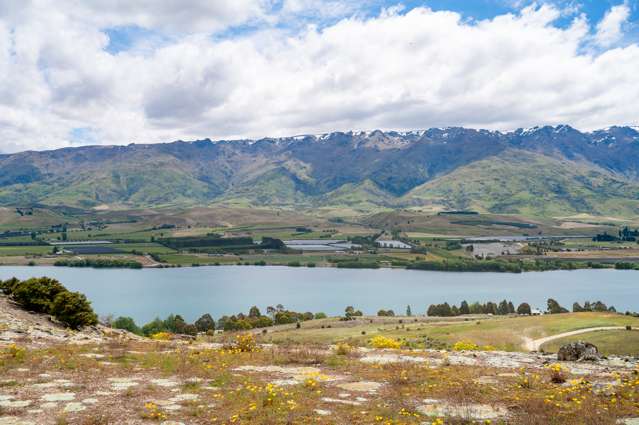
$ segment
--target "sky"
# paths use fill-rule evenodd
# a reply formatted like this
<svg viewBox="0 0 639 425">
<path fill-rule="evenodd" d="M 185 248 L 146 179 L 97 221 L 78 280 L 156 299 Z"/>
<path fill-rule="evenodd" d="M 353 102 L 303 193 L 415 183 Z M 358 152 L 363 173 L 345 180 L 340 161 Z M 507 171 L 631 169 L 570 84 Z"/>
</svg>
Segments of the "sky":
<svg viewBox="0 0 639 425">
<path fill-rule="evenodd" d="M 460 126 L 507 131 L 529 126 L 567 124 L 584 131 L 615 125 L 639 125 L 639 0 L 407 0 L 402 2 L 379 0 L 4 0 L 0 2 L 0 153 L 96 144 L 156 143 L 176 140 L 257 138 L 356 130 L 411 130 L 435 127 Z"/>
</svg>

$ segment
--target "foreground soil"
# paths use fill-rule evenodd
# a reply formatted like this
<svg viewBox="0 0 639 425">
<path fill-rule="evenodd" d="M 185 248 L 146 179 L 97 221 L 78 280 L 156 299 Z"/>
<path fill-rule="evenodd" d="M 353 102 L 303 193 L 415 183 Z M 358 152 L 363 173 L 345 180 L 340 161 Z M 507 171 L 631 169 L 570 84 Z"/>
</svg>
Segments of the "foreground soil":
<svg viewBox="0 0 639 425">
<path fill-rule="evenodd" d="M 592 363 L 579 362 L 555 363 L 553 355 L 537 353 L 514 353 L 494 351 L 456 351 L 417 349 L 409 350 L 305 344 L 253 344 L 253 337 L 229 335 L 226 342 L 212 343 L 205 339 L 156 341 L 101 327 L 74 332 L 63 329 L 44 316 L 25 313 L 0 296 L 0 424 L 199 424 L 585 424 L 637 423 L 632 418 L 639 415 L 639 377 L 635 358 L 613 357 Z"/>
</svg>

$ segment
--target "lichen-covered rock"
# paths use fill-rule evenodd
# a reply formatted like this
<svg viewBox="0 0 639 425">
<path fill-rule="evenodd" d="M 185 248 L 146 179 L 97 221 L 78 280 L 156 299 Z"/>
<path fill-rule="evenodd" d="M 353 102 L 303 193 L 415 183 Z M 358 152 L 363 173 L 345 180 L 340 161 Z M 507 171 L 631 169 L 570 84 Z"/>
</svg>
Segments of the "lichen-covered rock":
<svg viewBox="0 0 639 425">
<path fill-rule="evenodd" d="M 557 357 L 559 361 L 596 361 L 601 359 L 601 357 L 596 346 L 590 343 L 581 341 L 577 341 L 564 345 L 558 350 Z"/>
</svg>

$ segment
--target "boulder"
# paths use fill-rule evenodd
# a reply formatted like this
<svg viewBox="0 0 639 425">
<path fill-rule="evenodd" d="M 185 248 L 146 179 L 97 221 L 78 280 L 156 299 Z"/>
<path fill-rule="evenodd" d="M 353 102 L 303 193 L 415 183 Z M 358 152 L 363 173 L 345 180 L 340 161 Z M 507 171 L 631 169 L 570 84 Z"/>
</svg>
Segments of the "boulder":
<svg viewBox="0 0 639 425">
<path fill-rule="evenodd" d="M 590 343 L 581 341 L 577 341 L 561 346 L 557 354 L 558 361 L 596 361 L 601 359 L 601 357 L 596 346 Z"/>
</svg>

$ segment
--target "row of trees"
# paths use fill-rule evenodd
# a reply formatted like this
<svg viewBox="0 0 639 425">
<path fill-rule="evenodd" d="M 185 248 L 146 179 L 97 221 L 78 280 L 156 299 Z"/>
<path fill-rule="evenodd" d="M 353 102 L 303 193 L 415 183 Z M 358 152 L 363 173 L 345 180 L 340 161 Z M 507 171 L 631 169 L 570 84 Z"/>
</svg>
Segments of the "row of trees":
<svg viewBox="0 0 639 425">
<path fill-rule="evenodd" d="M 598 234 L 593 237 L 593 241 L 637 241 L 639 237 L 639 229 L 632 230 L 627 227 L 623 227 L 625 228 L 619 230 L 618 236 L 612 235 L 605 232 L 601 234 Z"/>
<path fill-rule="evenodd" d="M 157 318 L 141 327 L 137 325 L 131 317 L 121 317 L 109 322 L 111 326 L 118 329 L 124 329 L 139 335 L 149 336 L 161 332 L 168 332 L 178 334 L 195 335 L 199 332 L 211 332 L 217 329 L 227 331 L 246 330 L 269 327 L 274 325 L 296 323 L 309 320 L 327 318 L 326 314 L 322 313 L 314 314 L 310 312 L 301 313 L 285 309 L 281 304 L 274 307 L 268 306 L 267 315 L 263 315 L 257 306 L 250 307 L 248 314 L 240 313 L 236 315 L 224 315 L 216 322 L 210 314 L 206 313 L 192 324 L 187 323 L 180 315 L 170 315 L 164 320 Z"/>
<path fill-rule="evenodd" d="M 588 301 L 585 301 L 583 307 L 577 302 L 574 303 L 572 308 L 573 312 L 607 312 L 605 311 L 613 312 L 617 312 L 614 306 L 609 307 L 601 301 L 592 302 Z"/>
<path fill-rule="evenodd" d="M 443 317 L 456 316 L 468 314 L 483 314 L 504 315 L 517 313 L 520 314 L 531 314 L 531 307 L 526 303 L 522 303 L 516 310 L 513 303 L 504 299 L 499 303 L 488 302 L 483 304 L 478 302 L 469 305 L 467 301 L 462 301 L 459 307 L 447 303 L 430 305 L 427 310 L 427 316 L 439 316 Z"/>
<path fill-rule="evenodd" d="M 131 317 L 120 317 L 108 323 L 106 323 L 117 329 L 123 329 L 139 335 L 150 336 L 162 332 L 167 332 L 186 335 L 195 335 L 199 332 L 215 331 L 215 322 L 210 314 L 205 314 L 192 324 L 187 323 L 180 315 L 175 315 L 171 314 L 164 320 L 157 318 L 141 327 L 139 327 Z"/>
<path fill-rule="evenodd" d="M 515 310 L 514 303 L 504 300 L 499 303 L 488 302 L 484 304 L 476 302 L 469 305 L 466 301 L 462 301 L 459 307 L 447 303 L 430 305 L 427 311 L 428 316 L 441 316 L 445 317 L 469 314 L 483 314 L 504 315 L 511 314 L 530 315 L 533 311 L 528 303 L 521 303 Z M 586 301 L 582 307 L 577 301 L 573 305 L 573 312 L 617 312 L 613 305 L 609 307 L 601 301 L 592 302 Z M 547 313 L 552 314 L 558 314 L 567 313 L 570 311 L 562 306 L 555 300 L 551 298 L 547 300 Z"/>
<path fill-rule="evenodd" d="M 105 259 L 100 258 L 96 259 L 60 259 L 55 262 L 53 266 L 70 267 L 81 267 L 104 268 L 125 268 L 140 269 L 143 267 L 141 263 L 133 260 L 117 259 Z"/>
</svg>

